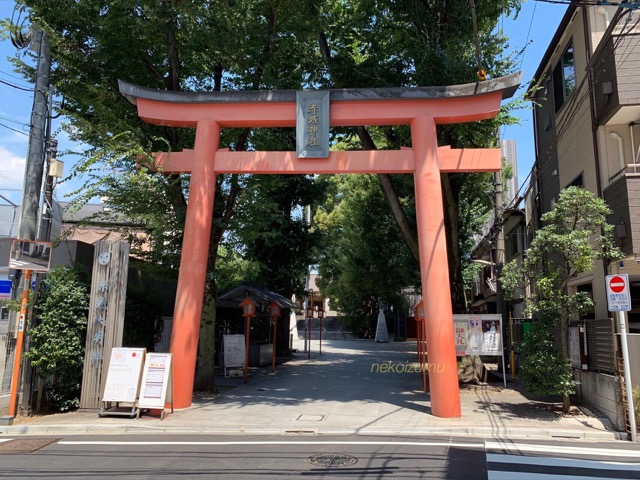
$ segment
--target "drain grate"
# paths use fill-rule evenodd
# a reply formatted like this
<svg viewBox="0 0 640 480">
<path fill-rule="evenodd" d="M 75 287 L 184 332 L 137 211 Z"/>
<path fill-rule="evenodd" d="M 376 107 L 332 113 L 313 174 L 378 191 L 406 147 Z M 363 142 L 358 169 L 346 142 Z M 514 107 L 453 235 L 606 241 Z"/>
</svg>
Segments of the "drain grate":
<svg viewBox="0 0 640 480">
<path fill-rule="evenodd" d="M 353 465 L 358 462 L 357 458 L 350 455 L 342 454 L 338 454 L 333 453 L 329 454 L 321 454 L 310 456 L 305 460 L 313 465 L 323 467 L 342 467 L 349 466 Z"/>
<path fill-rule="evenodd" d="M 0 454 L 32 453 L 40 449 L 58 441 L 60 438 L 36 438 L 32 439 L 19 439 L 11 440 L 6 442 L 0 443 Z"/>
</svg>

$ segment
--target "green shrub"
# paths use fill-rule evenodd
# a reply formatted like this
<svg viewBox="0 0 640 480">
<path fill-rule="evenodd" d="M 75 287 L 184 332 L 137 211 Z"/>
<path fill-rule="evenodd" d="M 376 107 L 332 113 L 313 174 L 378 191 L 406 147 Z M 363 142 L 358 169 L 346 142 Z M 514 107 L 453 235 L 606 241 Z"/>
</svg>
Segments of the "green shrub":
<svg viewBox="0 0 640 480">
<path fill-rule="evenodd" d="M 80 268 L 56 267 L 45 278 L 42 290 L 35 303 L 35 314 L 36 326 L 29 330 L 29 349 L 25 355 L 37 369 L 39 377 L 45 381 L 45 400 L 49 408 L 59 411 L 67 411 L 78 407 L 83 369 L 89 296 L 88 291 L 89 282 L 87 272 Z"/>
</svg>

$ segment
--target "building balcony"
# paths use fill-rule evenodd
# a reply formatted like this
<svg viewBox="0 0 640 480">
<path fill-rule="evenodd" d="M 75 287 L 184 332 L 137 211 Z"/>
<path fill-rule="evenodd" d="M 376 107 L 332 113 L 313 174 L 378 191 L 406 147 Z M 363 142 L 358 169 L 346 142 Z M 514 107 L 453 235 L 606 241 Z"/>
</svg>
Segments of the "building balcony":
<svg viewBox="0 0 640 480">
<path fill-rule="evenodd" d="M 640 34 L 635 34 L 614 35 L 603 42 L 594 55 L 593 62 L 593 82 L 594 96 L 597 124 L 602 125 L 626 124 L 640 120 Z"/>
<path fill-rule="evenodd" d="M 632 164 L 627 166 L 610 178 L 610 185 L 603 190 L 603 198 L 613 213 L 608 218 L 608 222 L 616 227 L 614 233 L 617 244 L 625 255 L 640 254 L 640 164 Z"/>
</svg>

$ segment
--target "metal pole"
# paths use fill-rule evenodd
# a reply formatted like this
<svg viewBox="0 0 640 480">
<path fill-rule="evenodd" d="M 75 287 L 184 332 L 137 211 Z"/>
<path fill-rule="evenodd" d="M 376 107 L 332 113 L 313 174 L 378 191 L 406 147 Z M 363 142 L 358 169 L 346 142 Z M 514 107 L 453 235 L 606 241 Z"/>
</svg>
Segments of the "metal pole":
<svg viewBox="0 0 640 480">
<path fill-rule="evenodd" d="M 626 312 L 624 311 L 618 311 L 617 313 L 621 337 L 621 343 L 623 359 L 625 385 L 626 389 L 629 413 L 628 416 L 630 425 L 631 437 L 632 442 L 637 442 L 637 432 L 635 414 L 632 388 L 627 339 Z"/>
<path fill-rule="evenodd" d="M 9 417 L 15 417 L 17 412 L 17 401 L 19 386 L 19 378 L 24 338 L 24 334 L 28 304 L 28 299 L 31 283 L 31 270 L 26 270 L 25 274 L 20 313 L 17 336 L 15 350 L 13 370 L 11 383 L 9 413 Z"/>
<path fill-rule="evenodd" d="M 320 317 L 319 320 L 319 355 L 323 354 L 322 353 L 322 317 Z"/>
</svg>

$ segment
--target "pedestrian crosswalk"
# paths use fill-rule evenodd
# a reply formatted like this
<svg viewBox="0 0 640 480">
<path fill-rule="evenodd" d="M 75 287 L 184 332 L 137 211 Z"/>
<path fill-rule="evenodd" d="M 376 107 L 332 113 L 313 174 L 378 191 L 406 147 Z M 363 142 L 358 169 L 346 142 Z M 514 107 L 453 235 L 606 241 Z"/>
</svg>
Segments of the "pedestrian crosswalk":
<svg viewBox="0 0 640 480">
<path fill-rule="evenodd" d="M 640 451 L 620 448 L 604 448 L 577 446 L 528 444 L 504 442 L 486 442 L 487 474 L 488 480 L 600 480 L 623 479 L 640 479 Z"/>
</svg>

